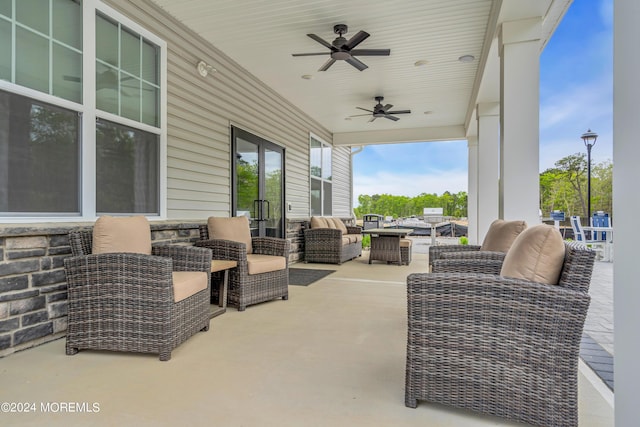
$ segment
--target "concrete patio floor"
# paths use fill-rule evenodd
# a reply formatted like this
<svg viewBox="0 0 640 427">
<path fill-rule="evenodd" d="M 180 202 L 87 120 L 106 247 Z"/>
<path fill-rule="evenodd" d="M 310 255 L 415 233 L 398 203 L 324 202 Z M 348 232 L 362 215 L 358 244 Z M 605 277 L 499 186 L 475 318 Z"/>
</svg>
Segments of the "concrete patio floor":
<svg viewBox="0 0 640 427">
<path fill-rule="evenodd" d="M 212 321 L 210 331 L 196 335 L 174 350 L 170 362 L 161 362 L 153 355 L 82 351 L 73 357 L 64 355 L 64 338 L 0 359 L 0 402 L 36 403 L 36 411 L 29 413 L 0 413 L 1 425 L 40 426 L 72 425 L 212 426 L 518 426 L 522 424 L 424 402 L 415 409 L 404 407 L 404 378 L 406 335 L 406 277 L 409 273 L 425 271 L 428 255 L 415 252 L 410 267 L 376 263 L 368 265 L 366 252 L 363 257 L 341 265 L 295 264 L 296 268 L 317 268 L 338 270 L 308 287 L 290 285 L 290 300 L 278 300 L 249 307 L 244 313 L 232 308 Z M 612 396 L 590 369 L 581 362 L 579 378 L 579 426 L 614 426 Z M 90 413 L 43 412 L 40 404 L 78 402 L 95 411 Z"/>
</svg>

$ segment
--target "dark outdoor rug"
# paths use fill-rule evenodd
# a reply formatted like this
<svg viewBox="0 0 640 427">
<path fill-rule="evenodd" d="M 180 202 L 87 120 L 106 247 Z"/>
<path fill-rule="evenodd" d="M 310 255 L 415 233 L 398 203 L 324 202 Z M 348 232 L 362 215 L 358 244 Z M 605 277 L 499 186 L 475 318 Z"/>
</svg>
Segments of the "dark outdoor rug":
<svg viewBox="0 0 640 427">
<path fill-rule="evenodd" d="M 336 271 L 337 270 L 311 269 L 293 268 L 289 268 L 289 285 L 303 286 L 307 286 L 324 277 Z"/>
</svg>

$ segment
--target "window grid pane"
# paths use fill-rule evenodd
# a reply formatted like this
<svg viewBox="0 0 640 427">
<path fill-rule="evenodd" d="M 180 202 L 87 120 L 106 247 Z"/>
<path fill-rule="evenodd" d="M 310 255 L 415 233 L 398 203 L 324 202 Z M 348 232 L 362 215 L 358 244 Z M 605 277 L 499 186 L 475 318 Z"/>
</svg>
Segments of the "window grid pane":
<svg viewBox="0 0 640 427">
<path fill-rule="evenodd" d="M 6 17 L 10 19 L 12 18 L 12 0 L 0 0 L 0 15 L 4 15 Z"/>
<path fill-rule="evenodd" d="M 16 30 L 16 83 L 45 93 L 49 93 L 49 83 L 48 79 L 49 61 L 49 40 L 28 30 L 18 27 Z"/>
<path fill-rule="evenodd" d="M 81 51 L 82 49 L 82 5 L 80 1 L 58 0 L 53 0 L 52 19 L 53 28 L 52 29 L 52 38 Z"/>
<path fill-rule="evenodd" d="M 0 19 L 0 79 L 11 81 L 11 73 L 12 43 L 12 36 L 11 32 L 12 26 L 10 22 Z"/>
<path fill-rule="evenodd" d="M 82 102 L 82 79 L 81 75 L 73 75 L 82 69 L 82 54 L 60 45 L 54 42 L 53 47 L 52 63 L 53 81 L 52 95 L 80 103 Z"/>
<path fill-rule="evenodd" d="M 21 0 L 16 2 L 16 20 L 27 27 L 46 35 L 50 35 L 49 28 L 49 0 Z"/>
</svg>

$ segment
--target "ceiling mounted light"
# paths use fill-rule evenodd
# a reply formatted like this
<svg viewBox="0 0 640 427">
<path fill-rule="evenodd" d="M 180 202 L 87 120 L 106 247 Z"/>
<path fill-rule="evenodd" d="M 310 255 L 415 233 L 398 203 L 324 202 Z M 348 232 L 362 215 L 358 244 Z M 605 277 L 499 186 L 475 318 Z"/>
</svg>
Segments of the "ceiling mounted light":
<svg viewBox="0 0 640 427">
<path fill-rule="evenodd" d="M 418 67 L 423 66 L 428 64 L 428 61 L 426 60 L 419 60 L 414 63 L 414 66 Z"/>
<path fill-rule="evenodd" d="M 463 55 L 458 58 L 459 61 L 465 63 L 473 62 L 475 59 L 476 58 L 472 55 Z"/>
<path fill-rule="evenodd" d="M 302 79 L 309 80 L 313 79 L 313 75 L 307 74 L 301 76 Z"/>
</svg>

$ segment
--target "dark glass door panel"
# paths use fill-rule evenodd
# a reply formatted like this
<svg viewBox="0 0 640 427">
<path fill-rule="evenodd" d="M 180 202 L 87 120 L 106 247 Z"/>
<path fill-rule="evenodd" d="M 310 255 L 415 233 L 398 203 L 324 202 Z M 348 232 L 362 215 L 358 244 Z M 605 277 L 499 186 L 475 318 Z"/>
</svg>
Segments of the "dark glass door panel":
<svg viewBox="0 0 640 427">
<path fill-rule="evenodd" d="M 250 220 L 252 236 L 284 237 L 284 167 L 284 152 L 283 148 L 240 129 L 233 127 L 232 132 L 234 164 L 233 196 L 233 210 L 235 216 L 246 215 Z"/>
</svg>

